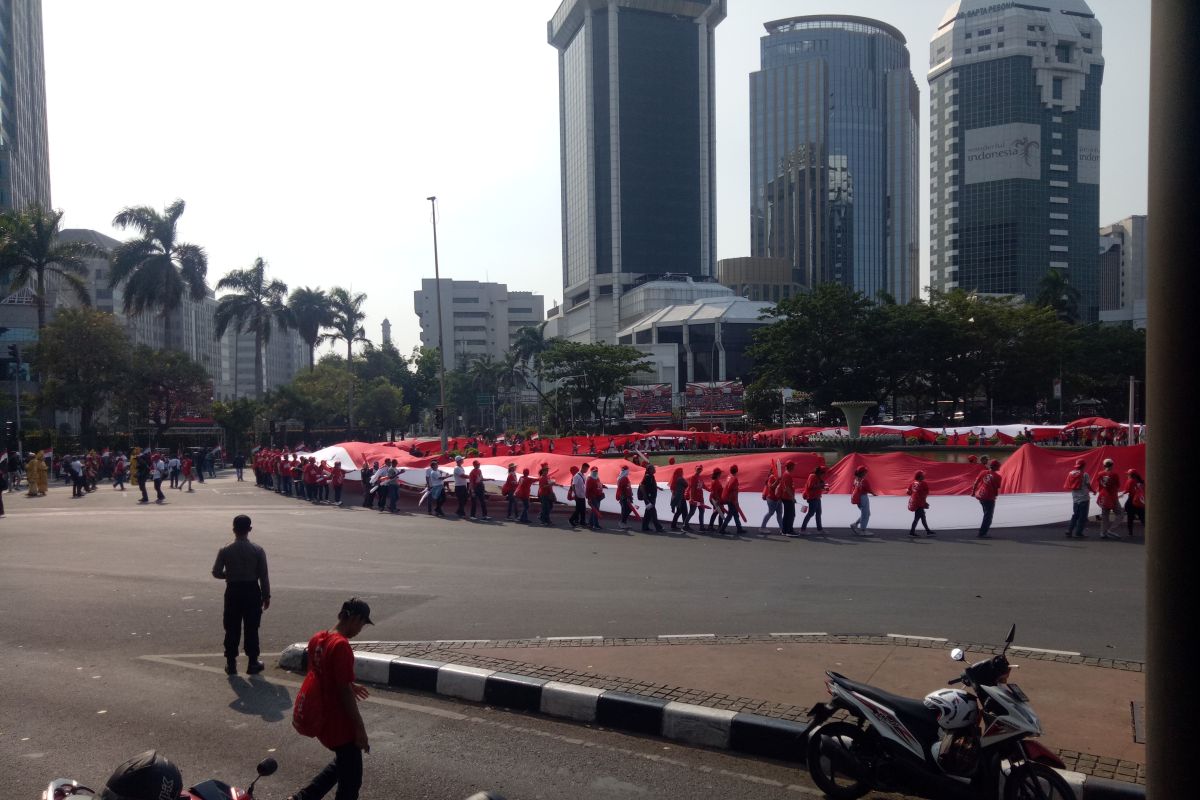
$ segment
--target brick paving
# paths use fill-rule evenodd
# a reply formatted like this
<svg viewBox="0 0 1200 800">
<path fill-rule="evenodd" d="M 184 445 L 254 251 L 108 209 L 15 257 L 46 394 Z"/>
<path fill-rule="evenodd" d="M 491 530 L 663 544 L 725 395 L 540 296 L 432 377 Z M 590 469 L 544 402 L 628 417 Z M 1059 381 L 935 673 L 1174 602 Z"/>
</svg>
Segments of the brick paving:
<svg viewBox="0 0 1200 800">
<path fill-rule="evenodd" d="M 793 721 L 807 721 L 808 708 L 621 677 L 535 664 L 470 652 L 477 649 L 581 648 L 594 647 L 709 645 L 714 646 L 732 646 L 754 642 L 825 643 L 945 649 L 958 646 L 973 653 L 999 654 L 1001 646 L 969 642 L 946 642 L 869 634 L 809 635 L 784 635 L 755 634 L 706 638 L 613 638 L 469 640 L 426 642 L 366 642 L 353 644 L 355 650 L 439 661 L 608 690 L 619 691 L 737 712 L 744 712 Z M 1146 781 L 1145 764 L 1061 749 L 1056 752 L 1070 770 L 1098 777 L 1144 785 Z M 1144 672 L 1144 663 L 1134 661 L 1021 650 L 1020 659 L 1084 665 L 1096 668 Z"/>
</svg>

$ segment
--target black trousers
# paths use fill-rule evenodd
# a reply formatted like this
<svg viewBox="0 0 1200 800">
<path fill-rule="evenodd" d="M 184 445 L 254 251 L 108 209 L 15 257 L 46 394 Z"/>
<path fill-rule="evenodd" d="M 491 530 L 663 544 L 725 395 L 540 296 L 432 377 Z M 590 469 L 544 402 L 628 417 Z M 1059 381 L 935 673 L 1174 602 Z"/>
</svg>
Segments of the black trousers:
<svg viewBox="0 0 1200 800">
<path fill-rule="evenodd" d="M 572 513 L 569 519 L 569 524 L 574 525 L 582 525 L 586 523 L 587 517 L 586 498 L 574 497 L 575 509 Z"/>
<path fill-rule="evenodd" d="M 312 779 L 310 783 L 294 796 L 298 800 L 321 800 L 336 784 L 337 790 L 334 800 L 357 800 L 362 782 L 362 752 L 353 742 L 333 749 L 335 759 Z"/>
<path fill-rule="evenodd" d="M 988 535 L 993 520 L 996 503 L 996 500 L 985 500 L 981 499 L 979 500 L 983 514 L 979 534 L 981 536 Z"/>
<path fill-rule="evenodd" d="M 796 500 L 782 500 L 783 507 L 782 524 L 782 533 L 786 534 L 790 534 L 794 532 L 794 526 L 796 506 Z"/>
<path fill-rule="evenodd" d="M 237 659 L 239 647 L 239 640 L 244 636 L 244 652 L 250 661 L 257 661 L 260 653 L 259 638 L 259 629 L 262 613 L 262 598 L 257 581 L 227 582 L 224 600 L 223 623 L 225 632 L 224 645 L 224 653 L 227 660 Z"/>
</svg>

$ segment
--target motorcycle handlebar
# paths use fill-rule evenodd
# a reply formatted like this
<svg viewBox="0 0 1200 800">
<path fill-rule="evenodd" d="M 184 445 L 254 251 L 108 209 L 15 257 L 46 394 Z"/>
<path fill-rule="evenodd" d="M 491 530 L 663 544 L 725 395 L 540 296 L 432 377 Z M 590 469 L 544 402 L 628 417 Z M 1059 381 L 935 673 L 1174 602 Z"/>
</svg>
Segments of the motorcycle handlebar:
<svg viewBox="0 0 1200 800">
<path fill-rule="evenodd" d="M 964 683 L 964 679 L 961 675 L 960 677 L 950 680 L 947 685 L 952 686 L 956 684 Z"/>
</svg>

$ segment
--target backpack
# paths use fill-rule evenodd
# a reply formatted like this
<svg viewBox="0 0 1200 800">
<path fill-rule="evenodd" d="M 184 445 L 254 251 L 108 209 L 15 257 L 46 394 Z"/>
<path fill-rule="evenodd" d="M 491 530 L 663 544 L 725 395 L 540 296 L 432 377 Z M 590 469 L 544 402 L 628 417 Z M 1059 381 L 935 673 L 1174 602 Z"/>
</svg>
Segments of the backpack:
<svg viewBox="0 0 1200 800">
<path fill-rule="evenodd" d="M 292 724 L 296 731 L 305 737 L 315 737 L 320 734 L 324 720 L 324 714 L 320 682 L 316 672 L 310 668 L 295 698 L 292 719 Z"/>
<path fill-rule="evenodd" d="M 636 491 L 636 497 L 638 501 L 645 501 L 645 498 L 643 488 L 641 484 L 639 484 Z"/>
</svg>

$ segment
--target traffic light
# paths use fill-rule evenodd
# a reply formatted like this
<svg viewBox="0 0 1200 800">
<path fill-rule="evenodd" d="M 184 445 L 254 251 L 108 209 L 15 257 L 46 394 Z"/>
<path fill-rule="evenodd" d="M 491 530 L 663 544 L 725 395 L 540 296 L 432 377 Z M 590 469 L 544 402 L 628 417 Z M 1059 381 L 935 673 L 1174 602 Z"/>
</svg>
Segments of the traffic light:
<svg viewBox="0 0 1200 800">
<path fill-rule="evenodd" d="M 434 417 L 435 427 L 439 429 L 444 428 L 444 408 L 441 406 L 436 406 L 434 410 Z"/>
<path fill-rule="evenodd" d="M 8 347 L 8 351 L 9 357 L 19 363 L 21 358 L 20 356 L 20 352 L 16 344 L 10 344 Z"/>
<path fill-rule="evenodd" d="M 15 438 L 15 425 L 13 420 L 5 420 L 5 443 L 12 442 Z"/>
</svg>

